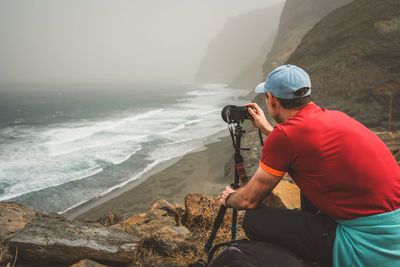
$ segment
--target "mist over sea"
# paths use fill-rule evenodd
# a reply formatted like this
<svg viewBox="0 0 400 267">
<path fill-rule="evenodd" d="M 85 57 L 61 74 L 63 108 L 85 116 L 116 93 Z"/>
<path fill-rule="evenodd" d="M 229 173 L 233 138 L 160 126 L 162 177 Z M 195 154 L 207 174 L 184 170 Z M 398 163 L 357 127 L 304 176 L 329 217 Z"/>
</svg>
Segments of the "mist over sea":
<svg viewBox="0 0 400 267">
<path fill-rule="evenodd" d="M 217 141 L 215 135 L 227 127 L 220 117 L 221 109 L 228 104 L 244 105 L 247 90 L 227 88 L 223 85 L 211 84 L 173 84 L 141 85 L 137 84 L 132 86 L 82 89 L 59 88 L 15 90 L 4 88 L 0 91 L 0 201 L 17 201 L 23 203 L 36 210 L 50 212 L 62 212 L 96 197 L 104 195 L 137 179 L 162 162 L 185 154 L 201 147 L 207 142 Z"/>
</svg>

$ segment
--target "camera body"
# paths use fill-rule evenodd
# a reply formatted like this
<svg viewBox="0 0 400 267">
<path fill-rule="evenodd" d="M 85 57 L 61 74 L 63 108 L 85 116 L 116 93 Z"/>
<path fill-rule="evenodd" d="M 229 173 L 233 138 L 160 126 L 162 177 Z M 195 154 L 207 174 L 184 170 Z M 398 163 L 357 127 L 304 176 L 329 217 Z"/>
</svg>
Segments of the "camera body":
<svg viewBox="0 0 400 267">
<path fill-rule="evenodd" d="M 242 123 L 244 120 L 249 119 L 253 119 L 253 118 L 248 111 L 248 108 L 252 108 L 254 111 L 254 107 L 243 106 L 227 105 L 222 110 L 221 115 L 224 121 L 228 123 Z"/>
</svg>

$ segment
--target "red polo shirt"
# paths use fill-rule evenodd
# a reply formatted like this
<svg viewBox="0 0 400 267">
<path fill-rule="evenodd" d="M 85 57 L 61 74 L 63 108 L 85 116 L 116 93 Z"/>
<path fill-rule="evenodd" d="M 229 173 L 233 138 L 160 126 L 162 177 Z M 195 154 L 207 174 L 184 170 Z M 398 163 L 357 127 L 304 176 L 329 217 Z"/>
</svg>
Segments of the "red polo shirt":
<svg viewBox="0 0 400 267">
<path fill-rule="evenodd" d="M 392 211 L 400 208 L 400 167 L 387 147 L 376 135 L 360 123 L 341 112 L 322 109 L 311 102 L 294 116 L 285 122 L 275 126 L 273 131 L 267 138 L 262 151 L 261 168 L 274 175 L 281 176 L 287 171 L 305 196 L 320 210 L 334 219 L 349 219 Z"/>
</svg>

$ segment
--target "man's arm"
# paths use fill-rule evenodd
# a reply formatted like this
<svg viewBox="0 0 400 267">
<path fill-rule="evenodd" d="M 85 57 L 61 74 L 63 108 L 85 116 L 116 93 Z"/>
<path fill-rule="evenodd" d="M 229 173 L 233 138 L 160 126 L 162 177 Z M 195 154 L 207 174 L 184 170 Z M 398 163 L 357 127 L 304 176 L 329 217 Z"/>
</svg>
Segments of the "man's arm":
<svg viewBox="0 0 400 267">
<path fill-rule="evenodd" d="M 260 107 L 255 103 L 250 103 L 245 106 L 252 107 L 256 110 L 254 111 L 253 109 L 249 108 L 248 109 L 249 114 L 253 117 L 253 121 L 252 119 L 251 122 L 254 128 L 259 128 L 261 132 L 265 135 L 269 135 L 272 132 L 273 128 L 266 118 L 264 113 Z"/>
<path fill-rule="evenodd" d="M 223 205 L 233 208 L 237 210 L 248 209 L 252 209 L 256 208 L 259 204 L 274 188 L 278 184 L 282 177 L 273 175 L 267 172 L 260 168 L 258 169 L 248 184 L 236 190 L 236 191 L 229 187 L 226 187 L 225 191 L 223 191 L 221 200 L 220 200 Z M 230 195 L 228 199 L 227 204 L 225 201 L 228 195 Z"/>
</svg>

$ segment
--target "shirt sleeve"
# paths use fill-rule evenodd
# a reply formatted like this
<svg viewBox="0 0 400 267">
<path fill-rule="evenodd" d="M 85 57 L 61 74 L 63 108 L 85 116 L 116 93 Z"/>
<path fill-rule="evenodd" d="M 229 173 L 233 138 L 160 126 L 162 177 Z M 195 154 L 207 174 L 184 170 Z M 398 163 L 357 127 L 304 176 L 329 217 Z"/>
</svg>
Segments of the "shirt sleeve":
<svg viewBox="0 0 400 267">
<path fill-rule="evenodd" d="M 269 173 L 276 176 L 282 176 L 288 171 L 290 163 L 292 156 L 292 148 L 288 138 L 284 132 L 280 127 L 275 127 L 274 129 L 267 138 L 263 146 L 260 164 L 260 168 Z"/>
</svg>

